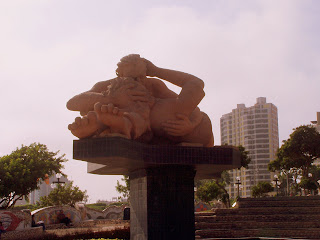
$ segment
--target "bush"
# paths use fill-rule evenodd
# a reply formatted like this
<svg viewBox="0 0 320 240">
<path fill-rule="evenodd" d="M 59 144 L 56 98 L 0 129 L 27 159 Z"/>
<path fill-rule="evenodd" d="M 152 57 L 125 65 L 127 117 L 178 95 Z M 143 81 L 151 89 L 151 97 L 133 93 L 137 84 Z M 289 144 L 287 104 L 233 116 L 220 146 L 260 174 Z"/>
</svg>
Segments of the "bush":
<svg viewBox="0 0 320 240">
<path fill-rule="evenodd" d="M 318 188 L 317 184 L 311 179 L 309 178 L 304 178 L 306 177 L 302 178 L 300 184 L 299 182 L 299 187 L 304 189 L 313 190 L 317 190 Z"/>
<path fill-rule="evenodd" d="M 267 182 L 259 182 L 259 183 L 251 188 L 252 192 L 252 196 L 256 198 L 257 197 L 263 197 L 267 196 L 267 193 L 272 192 L 274 188 L 272 187 L 271 183 Z"/>
</svg>

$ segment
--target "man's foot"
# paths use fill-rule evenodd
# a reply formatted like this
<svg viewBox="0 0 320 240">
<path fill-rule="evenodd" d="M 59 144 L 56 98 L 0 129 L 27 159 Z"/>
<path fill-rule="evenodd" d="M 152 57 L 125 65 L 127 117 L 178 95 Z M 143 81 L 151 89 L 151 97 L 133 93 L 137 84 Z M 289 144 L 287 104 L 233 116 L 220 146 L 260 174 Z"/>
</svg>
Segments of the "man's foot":
<svg viewBox="0 0 320 240">
<path fill-rule="evenodd" d="M 81 139 L 81 138 L 85 138 L 93 136 L 96 132 L 99 129 L 100 125 L 98 122 L 97 116 L 95 112 L 94 111 L 90 111 L 87 115 L 81 118 L 82 117 L 77 117 L 73 123 L 68 125 L 68 129 L 72 132 L 73 135 Z"/>
<path fill-rule="evenodd" d="M 103 105 L 99 102 L 94 105 L 94 109 L 97 115 L 99 121 L 100 121 L 111 129 L 111 133 L 119 133 L 124 135 L 131 140 L 131 136 L 132 124 L 128 118 L 124 117 L 125 113 L 125 112 L 112 104 L 111 103 L 107 105 Z"/>
</svg>

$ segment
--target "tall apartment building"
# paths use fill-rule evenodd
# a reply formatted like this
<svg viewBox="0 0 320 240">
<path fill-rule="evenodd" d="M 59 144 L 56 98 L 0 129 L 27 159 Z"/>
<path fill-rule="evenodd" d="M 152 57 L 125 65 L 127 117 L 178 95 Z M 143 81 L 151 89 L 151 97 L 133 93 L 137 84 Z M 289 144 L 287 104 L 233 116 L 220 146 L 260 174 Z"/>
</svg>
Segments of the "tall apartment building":
<svg viewBox="0 0 320 240">
<path fill-rule="evenodd" d="M 277 107 L 271 103 L 267 103 L 265 97 L 258 97 L 255 106 L 247 107 L 243 104 L 238 104 L 236 109 L 234 109 L 229 113 L 222 116 L 220 120 L 221 141 L 221 145 L 226 144 L 236 146 L 243 145 L 248 152 L 251 159 L 252 159 L 248 170 L 243 168 L 230 171 L 231 184 L 227 188 L 228 191 L 231 198 L 237 197 L 238 191 L 236 184 L 238 178 L 241 183 L 240 197 L 251 197 L 251 187 L 262 181 L 272 182 L 271 173 L 269 172 L 267 167 L 269 162 L 275 158 L 278 147 L 279 149 L 278 118 Z"/>
</svg>

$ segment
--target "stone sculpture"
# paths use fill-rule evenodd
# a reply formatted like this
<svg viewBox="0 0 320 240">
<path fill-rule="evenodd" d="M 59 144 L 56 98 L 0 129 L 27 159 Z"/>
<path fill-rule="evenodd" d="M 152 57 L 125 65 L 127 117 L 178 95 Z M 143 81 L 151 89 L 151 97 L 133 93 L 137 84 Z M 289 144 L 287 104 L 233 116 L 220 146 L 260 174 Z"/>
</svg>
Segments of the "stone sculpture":
<svg viewBox="0 0 320 240">
<path fill-rule="evenodd" d="M 73 135 L 79 138 L 105 137 L 116 133 L 126 137 L 126 138 L 148 143 L 159 144 L 174 144 L 183 142 L 194 143 L 199 143 L 206 147 L 213 147 L 213 138 L 211 122 L 207 115 L 197 107 L 205 94 L 203 90 L 204 85 L 203 81 L 193 75 L 178 71 L 161 68 L 156 66 L 148 60 L 142 58 L 137 54 L 131 54 L 122 58 L 118 64 L 117 72 L 117 78 L 96 83 L 91 90 L 87 91 L 75 96 L 68 101 L 67 108 L 73 111 L 79 111 L 82 117 L 77 117 L 73 123 L 68 126 Z M 162 80 L 170 82 L 182 88 L 179 95 L 168 89 Z"/>
</svg>

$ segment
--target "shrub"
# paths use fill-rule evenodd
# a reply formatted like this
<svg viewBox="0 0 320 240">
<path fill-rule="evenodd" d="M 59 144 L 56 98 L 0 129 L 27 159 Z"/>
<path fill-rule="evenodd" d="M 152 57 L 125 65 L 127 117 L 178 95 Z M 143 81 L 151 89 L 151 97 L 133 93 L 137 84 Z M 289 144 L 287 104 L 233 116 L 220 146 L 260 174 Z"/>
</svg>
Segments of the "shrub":
<svg viewBox="0 0 320 240">
<path fill-rule="evenodd" d="M 272 187 L 271 183 L 267 182 L 259 182 L 259 183 L 251 188 L 252 192 L 252 196 L 255 197 L 263 197 L 267 196 L 267 193 L 272 192 L 274 188 Z"/>
</svg>

